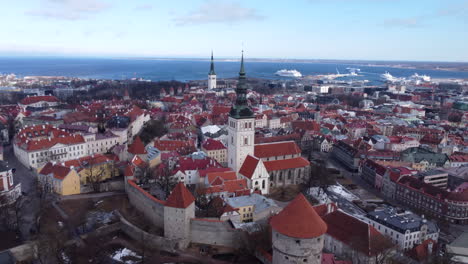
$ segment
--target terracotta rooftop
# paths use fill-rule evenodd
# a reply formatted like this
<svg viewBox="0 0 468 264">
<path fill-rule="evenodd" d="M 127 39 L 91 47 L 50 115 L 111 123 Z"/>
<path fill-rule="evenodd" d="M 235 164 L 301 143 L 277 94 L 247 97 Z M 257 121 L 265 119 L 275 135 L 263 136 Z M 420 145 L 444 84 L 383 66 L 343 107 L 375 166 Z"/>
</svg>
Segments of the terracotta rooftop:
<svg viewBox="0 0 468 264">
<path fill-rule="evenodd" d="M 165 205 L 169 207 L 182 208 L 186 208 L 192 204 L 195 200 L 195 199 L 188 189 L 185 187 L 184 183 L 180 182 L 179 182 L 172 191 L 167 200 Z"/>
<path fill-rule="evenodd" d="M 304 196 L 303 194 L 300 194 L 292 201 L 277 215 L 271 218 L 270 223 L 273 229 L 282 234 L 290 237 L 299 238 L 308 238 L 319 237 L 327 232 L 327 226 Z"/>
<path fill-rule="evenodd" d="M 147 152 L 144 145 L 139 136 L 137 136 L 133 142 L 128 147 L 128 152 L 136 155 L 139 154 L 147 154 Z"/>
<path fill-rule="evenodd" d="M 256 158 L 249 155 L 245 158 L 245 159 L 240 169 L 239 168 L 239 173 L 248 178 L 252 178 L 254 172 L 260 160 Z"/>
<path fill-rule="evenodd" d="M 285 141 L 287 142 L 282 142 L 263 144 L 255 145 L 254 151 L 254 155 L 259 158 L 276 157 L 276 156 L 293 155 L 300 154 L 301 150 L 294 141 Z"/>
<path fill-rule="evenodd" d="M 282 170 L 290 169 L 299 168 L 305 167 L 311 165 L 309 164 L 311 163 L 302 157 L 297 157 L 297 158 L 269 161 L 264 161 L 264 164 L 268 172 Z"/>
<path fill-rule="evenodd" d="M 37 103 L 42 101 L 47 102 L 59 102 L 59 100 L 54 96 L 30 96 L 32 97 L 27 97 L 21 100 L 20 104 L 27 105 Z"/>
</svg>

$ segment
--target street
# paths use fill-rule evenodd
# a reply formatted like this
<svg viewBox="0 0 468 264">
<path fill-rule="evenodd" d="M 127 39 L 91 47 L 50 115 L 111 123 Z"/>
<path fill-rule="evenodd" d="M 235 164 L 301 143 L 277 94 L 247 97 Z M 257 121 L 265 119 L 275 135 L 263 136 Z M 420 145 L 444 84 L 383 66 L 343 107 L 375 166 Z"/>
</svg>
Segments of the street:
<svg viewBox="0 0 468 264">
<path fill-rule="evenodd" d="M 29 240 L 36 227 L 36 219 L 40 209 L 39 202 L 39 197 L 37 192 L 34 172 L 22 165 L 14 155 L 12 145 L 4 146 L 4 160 L 8 162 L 9 166 L 16 169 L 14 176 L 14 184 L 21 183 L 22 195 L 19 200 L 19 229 L 21 236 L 24 241 Z"/>
</svg>

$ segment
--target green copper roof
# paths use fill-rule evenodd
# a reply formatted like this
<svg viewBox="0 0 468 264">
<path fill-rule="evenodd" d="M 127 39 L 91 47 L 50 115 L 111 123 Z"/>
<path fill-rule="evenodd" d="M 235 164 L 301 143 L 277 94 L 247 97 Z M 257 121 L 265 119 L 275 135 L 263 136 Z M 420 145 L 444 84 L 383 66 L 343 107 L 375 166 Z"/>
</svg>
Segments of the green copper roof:
<svg viewBox="0 0 468 264">
<path fill-rule="evenodd" d="M 215 71 L 214 70 L 214 64 L 213 55 L 213 51 L 211 54 L 211 62 L 209 75 L 216 75 Z"/>
<path fill-rule="evenodd" d="M 253 113 L 252 109 L 248 106 L 247 99 L 247 89 L 246 76 L 244 66 L 243 51 L 242 53 L 241 62 L 241 66 L 239 74 L 238 83 L 236 89 L 236 94 L 237 96 L 235 104 L 231 109 L 230 116 L 237 119 L 246 118 L 253 118 Z"/>
</svg>

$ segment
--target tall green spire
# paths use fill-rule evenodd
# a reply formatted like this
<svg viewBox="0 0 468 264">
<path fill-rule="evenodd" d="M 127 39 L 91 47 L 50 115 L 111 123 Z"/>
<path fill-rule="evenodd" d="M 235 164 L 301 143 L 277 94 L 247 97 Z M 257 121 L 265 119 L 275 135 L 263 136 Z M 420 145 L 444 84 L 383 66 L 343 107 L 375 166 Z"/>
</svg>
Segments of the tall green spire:
<svg viewBox="0 0 468 264">
<path fill-rule="evenodd" d="M 239 74 L 239 78 L 244 77 L 245 79 L 245 73 L 244 64 L 243 51 L 242 49 L 241 62 L 241 66 Z"/>
<path fill-rule="evenodd" d="M 213 54 L 213 50 L 211 53 L 211 62 L 209 75 L 216 75 L 215 71 L 214 70 L 214 65 Z"/>
<path fill-rule="evenodd" d="M 247 98 L 247 88 L 248 88 L 244 66 L 243 50 L 242 52 L 241 64 L 236 91 L 237 98 L 235 104 L 232 108 L 230 112 L 230 116 L 237 119 L 244 118 L 253 118 L 253 112 L 248 105 Z"/>
</svg>

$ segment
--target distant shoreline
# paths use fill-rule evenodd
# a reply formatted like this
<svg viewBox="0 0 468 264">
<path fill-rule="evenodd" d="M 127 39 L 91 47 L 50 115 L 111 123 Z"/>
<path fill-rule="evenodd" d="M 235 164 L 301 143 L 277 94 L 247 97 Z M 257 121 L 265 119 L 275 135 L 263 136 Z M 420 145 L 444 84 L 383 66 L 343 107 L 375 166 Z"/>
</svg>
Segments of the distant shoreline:
<svg viewBox="0 0 468 264">
<path fill-rule="evenodd" d="M 336 64 L 345 64 L 355 66 L 378 67 L 383 67 L 407 69 L 424 70 L 454 71 L 464 72 L 468 72 L 468 62 L 429 62 L 407 61 L 381 61 L 359 60 L 337 60 L 315 59 L 276 59 L 254 58 L 249 58 L 248 61 L 253 62 L 276 63 L 313 63 Z M 209 61 L 209 59 L 201 58 L 168 58 L 132 57 L 117 57 L 113 59 L 138 60 L 147 60 L 170 61 Z M 214 60 L 220 62 L 239 62 L 241 59 L 229 58 L 220 58 Z"/>
</svg>

